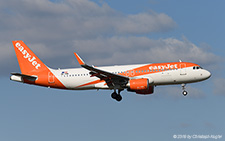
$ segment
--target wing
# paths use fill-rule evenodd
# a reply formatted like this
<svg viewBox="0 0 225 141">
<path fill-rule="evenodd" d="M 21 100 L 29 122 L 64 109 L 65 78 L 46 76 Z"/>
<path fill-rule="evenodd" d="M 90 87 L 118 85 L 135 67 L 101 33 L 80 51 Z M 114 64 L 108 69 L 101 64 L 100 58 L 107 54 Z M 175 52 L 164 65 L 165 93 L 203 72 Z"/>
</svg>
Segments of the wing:
<svg viewBox="0 0 225 141">
<path fill-rule="evenodd" d="M 125 87 L 129 80 L 129 77 L 124 76 L 116 74 L 106 71 L 99 69 L 93 66 L 91 66 L 87 64 L 85 64 L 85 62 L 81 59 L 77 53 L 74 53 L 75 56 L 81 66 L 86 69 L 90 71 L 91 77 L 95 77 L 93 76 L 100 78 L 101 80 L 105 80 L 105 81 L 109 87 L 109 88 L 114 89 L 125 88 Z"/>
</svg>

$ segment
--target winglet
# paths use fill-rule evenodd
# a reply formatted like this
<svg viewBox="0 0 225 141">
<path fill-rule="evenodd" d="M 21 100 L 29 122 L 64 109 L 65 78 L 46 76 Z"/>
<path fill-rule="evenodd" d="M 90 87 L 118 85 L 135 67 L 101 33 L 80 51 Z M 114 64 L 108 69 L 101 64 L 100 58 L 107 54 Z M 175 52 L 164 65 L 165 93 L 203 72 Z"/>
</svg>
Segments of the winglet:
<svg viewBox="0 0 225 141">
<path fill-rule="evenodd" d="M 84 65 L 85 63 L 80 57 L 77 53 L 74 52 L 74 54 L 77 60 L 80 65 Z"/>
</svg>

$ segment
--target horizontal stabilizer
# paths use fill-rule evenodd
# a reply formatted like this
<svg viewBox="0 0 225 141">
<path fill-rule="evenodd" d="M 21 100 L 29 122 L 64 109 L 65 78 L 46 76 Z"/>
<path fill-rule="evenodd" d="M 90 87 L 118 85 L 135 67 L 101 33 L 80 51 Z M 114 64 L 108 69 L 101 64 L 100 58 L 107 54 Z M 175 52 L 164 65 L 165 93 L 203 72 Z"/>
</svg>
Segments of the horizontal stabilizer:
<svg viewBox="0 0 225 141">
<path fill-rule="evenodd" d="M 11 73 L 12 75 L 10 78 L 10 80 L 21 82 L 24 82 L 24 80 L 28 80 L 33 82 L 39 77 L 35 76 L 25 75 L 24 74 L 16 73 Z"/>
</svg>

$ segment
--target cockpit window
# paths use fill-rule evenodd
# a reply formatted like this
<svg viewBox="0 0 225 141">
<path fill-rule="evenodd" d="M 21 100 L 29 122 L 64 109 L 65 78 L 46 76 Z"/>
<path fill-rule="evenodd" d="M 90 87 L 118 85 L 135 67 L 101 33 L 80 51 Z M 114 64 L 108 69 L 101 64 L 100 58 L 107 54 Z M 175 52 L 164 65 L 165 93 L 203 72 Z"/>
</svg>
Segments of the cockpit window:
<svg viewBox="0 0 225 141">
<path fill-rule="evenodd" d="M 199 66 L 194 66 L 193 68 L 194 70 L 201 69 L 203 68 Z"/>
</svg>

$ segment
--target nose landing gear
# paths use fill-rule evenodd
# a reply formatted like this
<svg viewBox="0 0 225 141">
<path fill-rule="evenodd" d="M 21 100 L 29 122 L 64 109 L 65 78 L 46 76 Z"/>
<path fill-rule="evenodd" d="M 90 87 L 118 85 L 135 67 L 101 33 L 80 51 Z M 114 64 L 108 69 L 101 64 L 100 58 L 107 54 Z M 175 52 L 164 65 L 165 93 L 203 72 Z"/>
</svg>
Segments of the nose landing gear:
<svg viewBox="0 0 225 141">
<path fill-rule="evenodd" d="M 114 91 L 111 95 L 112 98 L 118 101 L 121 101 L 122 99 L 122 95 L 121 97 L 120 92 L 123 91 L 119 89 L 118 91 L 118 95 L 116 92 L 116 90 L 114 90 Z"/>
<path fill-rule="evenodd" d="M 187 96 L 188 93 L 185 89 L 186 84 L 182 84 L 181 87 L 182 85 L 182 90 L 183 90 L 182 94 L 185 96 Z"/>
</svg>

